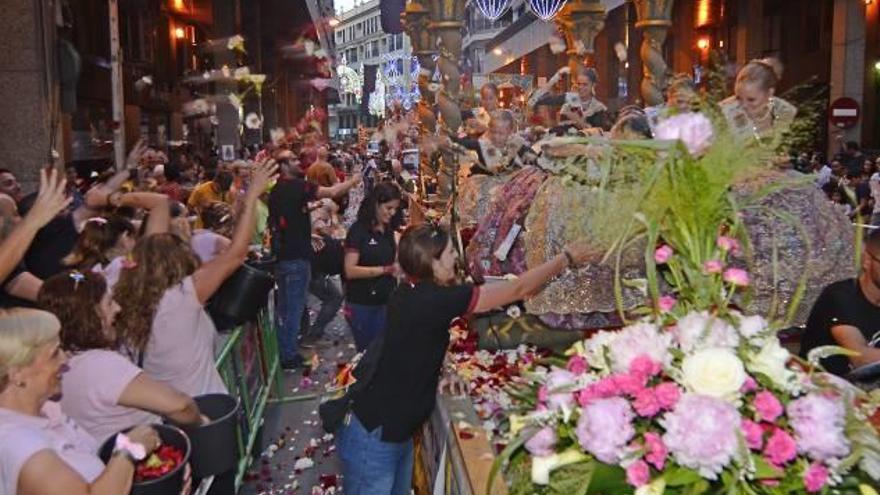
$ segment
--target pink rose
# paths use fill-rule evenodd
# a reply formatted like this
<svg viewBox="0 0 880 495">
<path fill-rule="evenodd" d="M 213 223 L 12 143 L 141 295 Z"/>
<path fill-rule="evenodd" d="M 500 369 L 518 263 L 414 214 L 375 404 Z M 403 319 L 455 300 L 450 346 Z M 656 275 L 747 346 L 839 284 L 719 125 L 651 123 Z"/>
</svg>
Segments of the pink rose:
<svg viewBox="0 0 880 495">
<path fill-rule="evenodd" d="M 634 395 L 633 407 L 639 416 L 646 417 L 652 417 L 656 415 L 660 412 L 661 408 L 660 404 L 653 390 L 645 388 L 639 391 Z"/>
<path fill-rule="evenodd" d="M 748 393 L 754 391 L 758 388 L 757 382 L 750 376 L 747 376 L 746 379 L 741 388 L 741 393 Z"/>
<path fill-rule="evenodd" d="M 640 377 L 649 378 L 658 375 L 662 369 L 661 364 L 653 360 L 647 354 L 641 354 L 631 361 L 629 370 L 631 374 Z"/>
<path fill-rule="evenodd" d="M 670 311 L 677 304 L 677 300 L 675 297 L 668 295 L 662 295 L 658 300 L 658 308 L 662 313 L 666 313 Z"/>
<path fill-rule="evenodd" d="M 627 482 L 633 486 L 640 487 L 647 484 L 650 480 L 650 469 L 647 463 L 641 460 L 637 460 L 628 466 L 626 469 Z"/>
<path fill-rule="evenodd" d="M 753 450 L 760 450 L 763 445 L 763 429 L 758 423 L 745 419 L 741 421 L 741 425 L 747 446 Z"/>
<path fill-rule="evenodd" d="M 644 434 L 646 454 L 645 459 L 658 470 L 662 471 L 665 465 L 665 461 L 668 454 L 668 450 L 662 440 L 662 438 L 658 433 L 648 432 Z"/>
<path fill-rule="evenodd" d="M 797 445 L 793 437 L 780 428 L 776 428 L 774 432 L 768 440 L 764 449 L 764 454 L 772 465 L 780 466 L 796 458 L 797 454 Z"/>
<path fill-rule="evenodd" d="M 740 247 L 738 240 L 727 236 L 719 236 L 717 240 L 717 245 L 721 250 L 726 252 L 730 252 L 735 255 L 739 253 Z"/>
<path fill-rule="evenodd" d="M 577 375 L 582 374 L 586 372 L 588 368 L 588 364 L 586 359 L 582 356 L 578 355 L 573 355 L 569 360 L 566 367 L 569 371 Z"/>
<path fill-rule="evenodd" d="M 666 264 L 673 254 L 673 250 L 669 245 L 664 245 L 656 249 L 654 256 L 655 262 L 658 264 Z"/>
<path fill-rule="evenodd" d="M 748 274 L 745 270 L 737 268 L 730 268 L 723 272 L 723 280 L 733 285 L 738 286 L 744 287 L 749 285 L 749 278 Z"/>
<path fill-rule="evenodd" d="M 767 422 L 774 422 L 784 411 L 783 406 L 779 400 L 769 391 L 763 391 L 756 394 L 753 404 L 757 412 L 760 419 Z"/>
<path fill-rule="evenodd" d="M 814 493 L 819 491 L 826 485 L 829 474 L 827 469 L 824 465 L 817 463 L 812 463 L 804 474 L 804 484 L 808 492 Z"/>
<path fill-rule="evenodd" d="M 703 269 L 704 273 L 708 274 L 712 274 L 721 273 L 723 266 L 721 262 L 717 260 L 708 260 L 703 265 Z"/>
<path fill-rule="evenodd" d="M 673 382 L 665 382 L 658 385 L 654 388 L 654 393 L 658 402 L 663 409 L 672 409 L 676 405 L 680 398 L 681 394 L 680 390 Z"/>
</svg>

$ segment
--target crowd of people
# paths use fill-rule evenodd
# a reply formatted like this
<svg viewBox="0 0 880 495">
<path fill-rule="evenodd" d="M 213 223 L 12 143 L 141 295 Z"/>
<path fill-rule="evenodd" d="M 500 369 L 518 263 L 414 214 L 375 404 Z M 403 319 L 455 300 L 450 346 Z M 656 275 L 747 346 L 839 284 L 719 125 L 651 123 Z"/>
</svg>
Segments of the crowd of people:
<svg viewBox="0 0 880 495">
<path fill-rule="evenodd" d="M 462 112 L 463 126 L 456 132 L 419 139 L 416 112 L 396 112 L 387 118 L 373 139 L 377 147 L 331 144 L 315 129 L 278 138 L 232 162 L 153 150 L 138 142 L 121 171 L 41 170 L 39 191 L 25 196 L 16 174 L 0 168 L 0 361 L 0 468 L 4 494 L 127 494 L 132 482 L 135 462 L 159 446 L 159 437 L 148 425 L 164 418 L 185 426 L 208 422 L 192 398 L 203 394 L 228 392 L 213 362 L 215 338 L 226 323 L 207 310 L 213 295 L 250 256 L 270 257 L 274 268 L 281 368 L 293 371 L 306 365 L 302 349 L 321 346 L 325 329 L 342 307 L 357 350 L 372 353 L 376 366 L 368 384 L 355 397 L 336 437 L 347 494 L 409 494 L 413 459 L 412 437 L 433 410 L 453 318 L 491 310 L 526 298 L 563 270 L 598 258 L 582 241 L 565 247 L 549 260 L 509 281 L 478 286 L 462 281 L 451 233 L 439 225 L 413 221 L 422 207 L 412 191 L 418 168 L 405 155 L 417 146 L 424 155 L 438 148 L 465 156 L 465 174 L 500 174 L 538 161 L 543 138 L 570 135 L 605 135 L 613 139 L 649 138 L 662 118 L 694 107 L 698 91 L 686 76 L 672 79 L 666 104 L 649 108 L 624 107 L 616 117 L 595 97 L 596 71 L 581 66 L 571 75 L 566 67 L 530 96 L 527 109 L 501 108 L 498 88 L 490 83 L 480 89 L 480 105 Z M 849 205 L 852 218 L 873 216 L 872 223 L 880 225 L 880 161 L 863 156 L 856 143 L 847 143 L 842 154 L 827 164 L 817 155 L 801 155 L 789 163 L 797 171 L 813 174 L 830 199 Z M 720 105 L 734 132 L 760 141 L 791 123 L 796 110 L 774 94 L 781 70 L 774 61 L 759 60 L 748 63 L 737 77 L 735 95 Z M 826 296 L 811 334 L 831 336 L 839 344 L 864 350 L 874 341 L 863 326 L 880 308 L 880 237 L 869 236 L 861 279 L 839 291 L 861 295 L 866 303 L 856 307 L 845 298 Z M 107 465 L 96 456 L 97 445 L 124 430 Z M 435 177 L 420 177 L 424 194 L 436 191 Z M 307 305 L 309 293 L 321 302 L 313 320 Z M 566 74 L 573 80 L 570 92 L 555 89 Z M 853 204 L 846 201 L 848 190 L 855 190 Z M 848 324 L 836 324 L 845 312 Z"/>
</svg>

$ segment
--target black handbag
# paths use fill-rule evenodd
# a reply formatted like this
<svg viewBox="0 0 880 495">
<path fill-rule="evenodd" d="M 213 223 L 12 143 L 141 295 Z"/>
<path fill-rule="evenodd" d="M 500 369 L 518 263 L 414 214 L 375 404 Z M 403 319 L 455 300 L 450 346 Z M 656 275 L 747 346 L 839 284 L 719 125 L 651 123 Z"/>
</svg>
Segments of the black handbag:
<svg viewBox="0 0 880 495">
<path fill-rule="evenodd" d="M 367 389 L 377 369 L 381 356 L 385 331 L 379 333 L 369 345 L 351 373 L 357 380 L 346 389 L 340 397 L 323 397 L 318 410 L 323 430 L 327 433 L 334 433 L 341 427 L 359 394 Z"/>
</svg>

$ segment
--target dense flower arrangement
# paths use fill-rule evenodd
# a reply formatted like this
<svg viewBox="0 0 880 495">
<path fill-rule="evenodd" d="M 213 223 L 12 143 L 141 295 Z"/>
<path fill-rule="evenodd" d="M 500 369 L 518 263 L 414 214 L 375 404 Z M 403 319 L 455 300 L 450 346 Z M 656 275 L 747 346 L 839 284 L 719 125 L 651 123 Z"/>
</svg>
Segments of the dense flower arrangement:
<svg viewBox="0 0 880 495">
<path fill-rule="evenodd" d="M 748 296 L 749 274 L 737 261 L 740 251 L 750 249 L 739 225 L 740 207 L 729 192 L 733 179 L 761 161 L 760 156 L 732 141 L 724 132 L 713 133 L 706 117 L 687 115 L 669 124 L 665 134 L 678 140 L 657 156 L 657 172 L 649 177 L 643 202 L 631 209 L 637 212 L 616 245 L 619 249 L 639 236 L 647 239 L 647 303 L 622 330 L 600 332 L 570 348 L 565 359 L 547 363 L 532 374 L 520 412 L 510 417 L 511 442 L 496 462 L 496 470 L 506 463 L 512 493 L 651 494 L 689 495 L 707 493 L 779 495 L 809 493 L 873 493 L 880 480 L 880 438 L 869 421 L 880 405 L 880 393 L 866 393 L 820 370 L 818 360 L 840 349 L 820 347 L 805 361 L 788 353 L 775 334 L 785 321 L 769 322 L 759 315 L 745 315 L 735 307 Z"/>
</svg>

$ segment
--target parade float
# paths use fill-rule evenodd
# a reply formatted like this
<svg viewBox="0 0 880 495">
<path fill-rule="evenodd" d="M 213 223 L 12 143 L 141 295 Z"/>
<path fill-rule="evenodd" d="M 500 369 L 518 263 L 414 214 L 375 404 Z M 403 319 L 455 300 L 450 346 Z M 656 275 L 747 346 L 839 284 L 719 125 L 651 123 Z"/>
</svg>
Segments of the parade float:
<svg viewBox="0 0 880 495">
<path fill-rule="evenodd" d="M 773 150 L 744 143 L 726 130 L 723 119 L 705 113 L 684 114 L 668 120 L 660 141 L 614 141 L 582 137 L 553 139 L 543 143 L 540 163 L 502 175 L 473 177 L 463 181 L 460 218 L 467 235 L 466 261 L 472 276 L 487 279 L 519 273 L 547 259 L 575 239 L 588 239 L 607 253 L 601 263 L 573 270 L 553 280 L 541 295 L 498 313 L 478 335 L 479 321 L 455 325 L 450 367 L 470 385 L 471 402 L 442 397 L 435 417 L 423 436 L 430 467 L 431 443 L 444 445 L 443 459 L 451 459 L 445 475 L 446 493 L 619 493 L 656 494 L 742 493 L 757 494 L 832 493 L 871 493 L 880 480 L 880 439 L 869 421 L 880 405 L 880 393 L 868 393 L 823 372 L 817 365 L 819 358 L 842 350 L 827 347 L 802 360 L 780 343 L 778 332 L 804 320 L 823 285 L 855 274 L 858 238 L 848 218 L 803 177 L 773 168 Z M 529 342 L 555 344 L 555 353 L 524 345 Z M 562 333 L 572 336 L 568 341 L 544 337 Z M 434 487 L 444 471 L 434 471 Z"/>
</svg>

